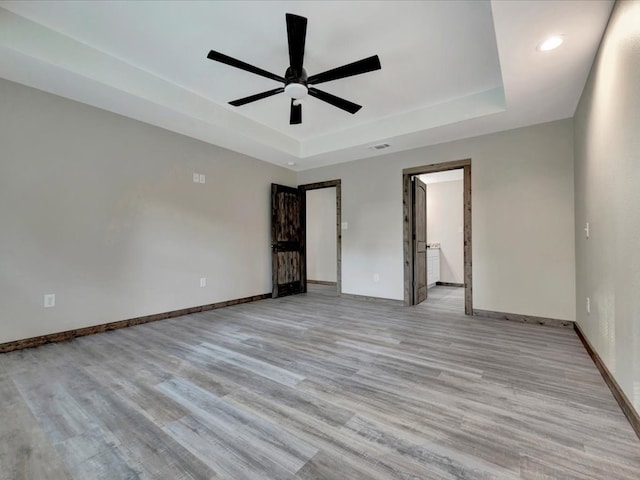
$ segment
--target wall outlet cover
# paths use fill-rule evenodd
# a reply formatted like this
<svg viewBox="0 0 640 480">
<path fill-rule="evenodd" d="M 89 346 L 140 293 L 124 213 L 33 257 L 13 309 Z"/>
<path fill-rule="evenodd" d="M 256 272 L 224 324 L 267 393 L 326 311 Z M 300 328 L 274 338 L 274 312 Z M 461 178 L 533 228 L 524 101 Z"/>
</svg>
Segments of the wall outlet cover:
<svg viewBox="0 0 640 480">
<path fill-rule="evenodd" d="M 341 230 L 347 230 L 348 228 L 348 222 L 342 222 L 341 225 Z"/>
<path fill-rule="evenodd" d="M 204 174 L 200 174 L 199 177 L 199 183 L 204 184 L 205 184 L 205 182 L 206 178 Z"/>
<path fill-rule="evenodd" d="M 196 183 L 200 183 L 200 175 L 197 173 L 193 173 L 193 182 Z"/>
</svg>

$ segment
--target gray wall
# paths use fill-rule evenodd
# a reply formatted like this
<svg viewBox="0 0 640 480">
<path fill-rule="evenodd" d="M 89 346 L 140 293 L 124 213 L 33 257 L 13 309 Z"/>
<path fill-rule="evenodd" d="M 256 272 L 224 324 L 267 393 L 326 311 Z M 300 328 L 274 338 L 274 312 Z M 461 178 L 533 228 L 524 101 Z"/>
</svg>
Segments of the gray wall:
<svg viewBox="0 0 640 480">
<path fill-rule="evenodd" d="M 569 119 L 484 136 L 300 172 L 297 179 L 300 184 L 342 179 L 342 221 L 349 224 L 348 230 L 342 231 L 342 292 L 397 299 L 403 299 L 403 247 L 402 168 L 472 158 L 472 167 L 474 308 L 571 320 L 575 320 L 575 268 L 573 162 L 573 124 Z M 373 279 L 377 272 L 379 281 Z"/>
<path fill-rule="evenodd" d="M 575 116 L 575 144 L 577 321 L 600 356 L 636 409 L 640 410 L 640 3 L 623 1 L 616 4 Z M 591 298 L 591 314 L 586 313 L 586 296 Z M 590 238 L 586 240 L 585 222 L 590 222 Z"/>
<path fill-rule="evenodd" d="M 464 240 L 463 236 L 464 212 L 463 180 L 432 183 L 427 184 L 427 243 L 440 243 L 440 282 L 464 283 Z M 427 174 L 420 177 L 428 177 Z"/>
<path fill-rule="evenodd" d="M 296 175 L 291 171 L 101 110 L 0 79 L 0 343 L 23 338 L 269 292 L 271 288 L 270 225 L 270 182 L 296 185 Z M 56 293 L 57 306 L 43 309 L 43 294 Z M 206 174 L 206 184 L 193 184 L 193 172 Z M 209 279 L 206 288 L 198 286 L 201 276 Z"/>
</svg>

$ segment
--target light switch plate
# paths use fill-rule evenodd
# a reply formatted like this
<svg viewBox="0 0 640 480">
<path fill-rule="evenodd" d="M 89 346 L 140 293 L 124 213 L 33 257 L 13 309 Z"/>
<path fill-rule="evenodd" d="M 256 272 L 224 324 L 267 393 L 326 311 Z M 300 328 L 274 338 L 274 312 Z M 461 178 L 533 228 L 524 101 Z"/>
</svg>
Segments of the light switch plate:
<svg viewBox="0 0 640 480">
<path fill-rule="evenodd" d="M 207 283 L 207 279 L 206 277 L 202 277 L 201 279 L 200 277 L 200 287 L 206 287 Z"/>
<path fill-rule="evenodd" d="M 193 173 L 193 182 L 196 183 L 200 183 L 200 175 L 197 173 Z"/>
<path fill-rule="evenodd" d="M 44 307 L 47 308 L 55 307 L 55 294 L 45 294 L 44 297 Z"/>
<path fill-rule="evenodd" d="M 200 174 L 199 177 L 199 183 L 204 184 L 206 179 L 204 174 Z"/>
<path fill-rule="evenodd" d="M 348 222 L 342 222 L 341 225 L 341 230 L 347 230 L 348 228 Z"/>
</svg>

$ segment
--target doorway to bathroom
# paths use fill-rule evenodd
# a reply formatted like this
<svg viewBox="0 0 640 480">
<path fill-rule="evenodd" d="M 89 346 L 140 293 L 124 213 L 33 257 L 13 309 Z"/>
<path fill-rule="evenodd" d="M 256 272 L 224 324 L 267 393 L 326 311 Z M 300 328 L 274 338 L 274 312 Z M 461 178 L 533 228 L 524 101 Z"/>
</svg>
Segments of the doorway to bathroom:
<svg viewBox="0 0 640 480">
<path fill-rule="evenodd" d="M 436 300 L 445 305 L 460 309 L 464 305 L 465 314 L 472 315 L 471 198 L 471 160 L 462 160 L 411 168 L 403 170 L 404 265 L 405 281 L 405 305 L 416 305 L 430 298 L 429 303 Z"/>
</svg>

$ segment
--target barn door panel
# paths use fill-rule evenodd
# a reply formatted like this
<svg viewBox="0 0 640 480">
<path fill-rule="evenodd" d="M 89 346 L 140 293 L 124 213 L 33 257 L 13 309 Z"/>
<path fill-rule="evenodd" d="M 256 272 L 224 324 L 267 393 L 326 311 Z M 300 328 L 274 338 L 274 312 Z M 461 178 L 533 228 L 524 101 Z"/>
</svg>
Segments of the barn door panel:
<svg viewBox="0 0 640 480">
<path fill-rule="evenodd" d="M 272 294 L 273 298 L 305 292 L 306 288 L 306 277 L 305 273 L 306 263 L 304 256 L 304 215 L 305 211 L 304 200 L 298 188 L 272 184 L 272 275 L 273 283 Z"/>
</svg>

